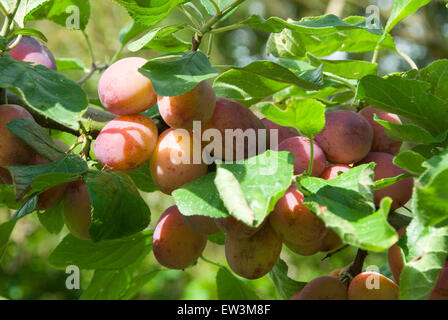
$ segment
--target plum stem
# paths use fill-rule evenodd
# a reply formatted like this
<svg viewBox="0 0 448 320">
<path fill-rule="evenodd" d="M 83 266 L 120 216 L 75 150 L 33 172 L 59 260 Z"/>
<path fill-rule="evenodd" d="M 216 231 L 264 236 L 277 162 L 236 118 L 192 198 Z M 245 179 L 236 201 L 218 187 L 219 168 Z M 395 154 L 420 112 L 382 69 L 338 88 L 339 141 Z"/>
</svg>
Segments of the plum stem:
<svg viewBox="0 0 448 320">
<path fill-rule="evenodd" d="M 221 267 L 225 268 L 226 267 L 221 264 L 205 257 L 206 256 L 201 255 L 200 258 L 201 259 L 206 262 L 213 265 L 217 266 L 221 268 Z"/>
<path fill-rule="evenodd" d="M 307 171 L 307 175 L 310 176 L 312 175 L 312 173 L 314 162 L 314 138 L 312 135 L 310 138 L 309 136 L 310 142 L 310 159 L 309 166 Z"/>
</svg>

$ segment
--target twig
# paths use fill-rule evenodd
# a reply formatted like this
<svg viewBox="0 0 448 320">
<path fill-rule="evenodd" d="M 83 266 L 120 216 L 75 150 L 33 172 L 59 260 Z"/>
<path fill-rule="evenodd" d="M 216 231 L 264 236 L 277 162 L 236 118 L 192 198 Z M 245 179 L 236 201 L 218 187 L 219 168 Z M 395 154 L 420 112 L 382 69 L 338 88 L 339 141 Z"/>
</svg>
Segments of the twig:
<svg viewBox="0 0 448 320">
<path fill-rule="evenodd" d="M 203 37 L 206 33 L 210 32 L 213 26 L 221 20 L 221 18 L 245 1 L 246 0 L 237 0 L 234 2 L 228 7 L 222 11 L 216 13 L 200 30 L 201 36 L 197 33 L 193 36 L 192 41 L 192 51 L 197 51 L 201 43 Z"/>
<path fill-rule="evenodd" d="M 364 262 L 368 254 L 368 252 L 364 250 L 360 249 L 358 249 L 358 251 L 354 261 L 348 269 L 347 272 L 351 277 L 355 277 L 357 275 L 362 272 L 362 267 L 363 269 Z"/>
<path fill-rule="evenodd" d="M 19 8 L 21 1 L 22 0 L 18 0 L 15 2 L 15 6 L 14 6 L 12 11 L 11 14 L 6 15 L 6 17 L 4 23 L 4 24 L 0 33 L 0 37 L 1 36 L 6 38 L 14 21 L 15 16 Z"/>
<path fill-rule="evenodd" d="M 414 69 L 418 70 L 418 67 L 414 61 L 407 55 L 403 52 L 397 49 L 396 52 L 398 54 L 407 62 L 412 69 Z"/>
<path fill-rule="evenodd" d="M 82 85 L 83 84 L 88 80 L 98 71 L 102 71 L 108 68 L 110 66 L 106 64 L 99 66 L 92 64 L 91 68 L 87 74 L 79 80 L 77 82 L 78 85 Z"/>
<path fill-rule="evenodd" d="M 325 256 L 320 260 L 323 261 L 340 252 L 349 247 L 351 247 L 347 244 L 339 248 L 331 252 L 330 252 Z"/>
</svg>

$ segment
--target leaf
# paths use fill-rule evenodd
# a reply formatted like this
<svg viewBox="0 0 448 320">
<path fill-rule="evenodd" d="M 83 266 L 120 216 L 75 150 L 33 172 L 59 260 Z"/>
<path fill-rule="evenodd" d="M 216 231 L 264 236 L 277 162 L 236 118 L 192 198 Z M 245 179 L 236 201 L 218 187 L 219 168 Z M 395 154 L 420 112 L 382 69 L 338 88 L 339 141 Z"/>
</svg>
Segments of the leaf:
<svg viewBox="0 0 448 320">
<path fill-rule="evenodd" d="M 119 33 L 119 40 L 123 47 L 127 44 L 134 38 L 143 32 L 149 28 L 134 21 L 133 22 L 121 29 Z"/>
<path fill-rule="evenodd" d="M 269 273 L 269 277 L 277 289 L 281 297 L 286 300 L 290 299 L 293 295 L 304 287 L 307 283 L 296 281 L 288 277 L 288 265 L 281 259 L 279 259 L 274 267 Z"/>
<path fill-rule="evenodd" d="M 448 218 L 448 187 L 447 183 L 448 179 L 448 149 L 445 149 L 441 154 L 433 157 L 422 164 L 426 169 L 426 170 L 415 183 L 414 189 L 413 206 L 415 213 L 423 224 L 427 226 L 433 226 L 443 221 Z"/>
<path fill-rule="evenodd" d="M 27 1 L 21 1 L 20 5 L 14 18 L 16 22 L 19 26 L 23 28 L 26 22 L 33 12 L 39 9 L 42 5 L 46 4 L 49 0 L 29 0 Z M 11 13 L 13 8 L 16 1 L 12 0 L 2 0 L 1 2 L 4 6 L 7 11 Z"/>
<path fill-rule="evenodd" d="M 401 174 L 394 177 L 386 178 L 378 180 L 375 181 L 375 190 L 382 189 L 392 185 L 399 181 L 414 177 L 410 174 Z"/>
<path fill-rule="evenodd" d="M 221 232 L 219 232 L 209 235 L 208 236 L 208 241 L 212 242 L 218 245 L 225 245 L 225 241 L 226 237 L 225 233 Z"/>
<path fill-rule="evenodd" d="M 38 212 L 38 216 L 39 220 L 46 230 L 52 234 L 59 234 L 64 226 L 63 211 L 63 203 L 61 200 L 57 205 L 49 209 L 44 212 Z"/>
<path fill-rule="evenodd" d="M 131 235 L 143 230 L 147 227 L 150 221 L 150 209 L 140 195 L 136 187 L 130 177 L 122 173 L 102 172 L 90 172 L 85 179 L 92 205 L 92 223 L 89 229 L 89 234 L 92 240 L 96 242 L 101 240 L 116 239 Z"/>
<path fill-rule="evenodd" d="M 10 171 L 16 191 L 16 195 L 18 199 L 21 199 L 32 185 L 34 179 L 40 176 L 51 173 L 61 173 L 71 177 L 78 177 L 88 171 L 87 163 L 79 157 L 73 155 L 69 155 L 59 160 L 41 165 L 25 166 L 11 166 L 5 167 Z"/>
<path fill-rule="evenodd" d="M 393 8 L 388 20 L 385 28 L 385 32 L 390 32 L 394 27 L 398 23 L 406 17 L 412 14 L 417 11 L 420 7 L 424 6 L 430 2 L 430 0 L 395 0 Z"/>
<path fill-rule="evenodd" d="M 216 78 L 214 84 L 214 88 L 218 96 L 225 97 L 236 100 L 247 105 L 251 105 L 271 96 L 277 92 L 290 86 L 291 84 L 308 90 L 317 90 L 322 83 L 322 69 L 318 68 L 313 70 L 295 74 L 286 68 L 276 63 L 269 61 L 256 61 L 244 67 L 238 68 L 234 68 L 225 72 Z"/>
<path fill-rule="evenodd" d="M 146 34 L 142 37 L 132 42 L 128 45 L 128 49 L 132 52 L 136 52 L 145 49 L 149 49 L 158 51 L 162 52 L 173 53 L 177 53 L 189 50 L 191 47 L 191 43 L 180 39 L 173 33 L 184 29 L 185 25 L 173 25 L 171 26 L 154 28 L 150 32 Z"/>
<path fill-rule="evenodd" d="M 127 290 L 131 277 L 126 269 L 120 270 L 96 270 L 92 279 L 88 287 L 84 292 L 80 298 L 80 300 L 119 300 L 124 292 Z"/>
<path fill-rule="evenodd" d="M 36 29 L 30 28 L 22 28 L 24 29 L 19 29 L 14 31 L 11 36 L 15 36 L 19 35 L 28 36 L 40 39 L 41 40 L 44 42 L 47 42 L 48 40 L 42 32 Z"/>
<path fill-rule="evenodd" d="M 166 271 L 168 271 L 168 269 L 155 269 L 139 275 L 134 277 L 133 277 L 130 284 L 125 292 L 121 295 L 120 299 L 123 300 L 129 300 L 139 293 L 140 290 L 150 281 L 161 272 Z"/>
<path fill-rule="evenodd" d="M 374 116 L 374 120 L 383 126 L 387 135 L 394 140 L 428 144 L 434 143 L 441 142 L 446 138 L 448 131 L 443 134 L 436 137 L 432 135 L 424 129 L 418 126 L 411 124 L 398 124 L 381 120 L 375 113 Z"/>
<path fill-rule="evenodd" d="M 138 189 L 144 192 L 150 193 L 151 192 L 157 191 L 158 189 L 153 180 L 150 171 L 149 167 L 149 163 L 145 163 L 143 166 L 138 169 L 128 173 Z"/>
<path fill-rule="evenodd" d="M 230 215 L 238 217 L 240 221 L 244 222 L 247 225 L 251 226 L 255 224 L 255 217 L 254 213 L 247 202 L 243 191 L 239 183 L 233 173 L 226 169 L 222 167 L 218 167 L 216 172 L 215 183 L 221 198 Z"/>
<path fill-rule="evenodd" d="M 427 92 L 430 87 L 429 83 L 416 80 L 410 80 L 404 79 L 398 76 L 391 76 L 385 79 L 375 76 L 365 76 L 359 83 L 356 98 L 363 100 L 374 107 L 379 109 L 398 114 L 407 118 L 428 131 L 435 137 L 446 133 L 448 129 L 448 102 L 445 101 Z"/>
<path fill-rule="evenodd" d="M 402 75 L 407 79 L 413 79 L 427 82 L 431 84 L 431 89 L 428 91 L 432 94 L 445 100 L 448 100 L 448 60 L 442 59 L 443 60 L 438 60 L 432 63 L 426 67 L 420 70 L 412 70 Z"/>
<path fill-rule="evenodd" d="M 30 15 L 29 18 L 35 20 L 41 20 L 46 19 L 69 29 L 80 30 L 84 30 L 89 22 L 91 10 L 89 0 L 51 0 Z"/>
<path fill-rule="evenodd" d="M 427 234 L 423 236 L 414 244 L 422 253 L 420 258 L 406 263 L 402 271 L 400 278 L 400 299 L 407 300 L 418 300 L 427 299 L 437 280 L 440 271 L 448 254 L 448 228 L 441 228 L 437 229 L 433 228 Z"/>
<path fill-rule="evenodd" d="M 8 89 L 20 96 L 25 103 L 36 112 L 74 130 L 78 130 L 81 113 L 87 108 L 88 102 L 86 94 L 76 83 L 55 71 L 40 65 L 33 66 L 28 63 L 14 60 L 5 53 L 0 58 L 0 87 Z"/>
<path fill-rule="evenodd" d="M 74 58 L 57 58 L 56 61 L 57 68 L 59 72 L 69 70 L 78 70 L 82 71 L 86 70 L 86 68 L 83 62 L 78 59 Z"/>
<path fill-rule="evenodd" d="M 388 198 L 383 199 L 377 212 L 372 202 L 373 198 L 373 163 L 365 165 L 357 166 L 333 179 L 327 180 L 311 177 L 301 180 L 302 186 L 308 190 L 311 194 L 306 197 L 304 204 L 308 207 L 320 218 L 325 222 L 326 226 L 332 229 L 340 236 L 344 243 L 367 250 L 377 252 L 385 250 L 392 246 L 399 239 L 395 230 L 388 222 L 387 218 L 392 200 Z"/>
<path fill-rule="evenodd" d="M 66 156 L 65 152 L 64 152 L 55 144 L 53 140 L 48 133 L 47 130 L 40 126 L 34 121 L 31 119 L 24 118 L 22 119 L 15 119 L 9 122 L 7 125 L 8 130 L 17 136 L 31 147 L 35 151 L 41 156 L 48 160 L 55 161 L 60 159 Z"/>
<path fill-rule="evenodd" d="M 267 48 L 268 52 L 279 58 L 298 59 L 303 59 L 309 54 L 319 57 L 324 57 L 338 51 L 347 52 L 362 52 L 373 51 L 377 46 L 381 38 L 381 30 L 377 29 L 369 29 L 366 25 L 366 18 L 357 16 L 349 17 L 343 20 L 336 18 L 328 18 L 328 16 L 304 18 L 306 20 L 315 21 L 316 24 L 322 23 L 321 28 L 297 28 L 297 23 L 292 21 L 280 23 L 268 32 L 273 32 L 268 41 Z M 384 40 L 379 45 L 379 49 L 387 49 L 394 50 L 395 46 L 393 38 L 387 34 Z M 343 25 L 347 27 L 331 26 L 331 19 L 335 19 L 336 24 Z M 249 18 L 256 22 L 260 18 Z M 271 27 L 275 25 L 274 21 L 270 22 Z M 275 19 L 279 18 L 269 18 L 267 21 Z M 281 30 L 282 25 L 285 29 Z"/>
<path fill-rule="evenodd" d="M 209 0 L 200 0 L 201 3 L 207 11 L 207 12 L 210 16 L 214 16 L 216 13 L 216 9 Z M 230 6 L 234 1 L 235 0 L 215 0 L 216 3 L 221 11 Z"/>
<path fill-rule="evenodd" d="M 22 206 L 22 203 L 17 202 L 14 189 L 13 186 L 9 185 L 0 184 L 0 208 L 4 207 L 17 210 L 18 209 Z"/>
<path fill-rule="evenodd" d="M 164 0 L 152 1 L 130 0 L 112 0 L 121 5 L 127 10 L 129 14 L 137 23 L 150 27 L 156 24 L 161 21 L 171 13 L 175 9 L 177 5 L 184 3 L 187 0 Z"/>
<path fill-rule="evenodd" d="M 220 172 L 230 172 L 235 179 L 231 179 L 231 186 L 238 184 L 250 209 L 253 213 L 252 226 L 259 226 L 273 209 L 277 201 L 284 193 L 291 183 L 293 175 L 293 154 L 286 152 L 269 151 L 261 155 L 247 159 L 240 163 L 227 163 L 219 164 L 218 168 L 226 169 Z M 217 191 L 227 192 L 226 179 L 215 181 L 217 174 L 210 173 L 174 191 L 173 196 L 177 206 L 183 215 L 202 215 L 214 218 L 223 218 L 231 214 L 238 220 L 247 221 L 246 217 L 243 212 L 234 211 L 232 201 L 242 201 L 241 192 L 233 198 L 231 194 L 225 195 L 225 201 L 221 200 L 222 195 Z"/>
<path fill-rule="evenodd" d="M 184 55 L 177 59 L 168 61 L 148 61 L 140 70 L 141 73 L 150 79 L 157 94 L 161 96 L 174 96 L 182 94 L 192 89 L 200 82 L 216 76 L 218 75 L 218 71 L 212 67 L 206 55 L 199 51 L 195 51 Z"/>
<path fill-rule="evenodd" d="M 322 131 L 325 125 L 325 105 L 314 99 L 307 99 L 291 98 L 286 104 L 286 109 L 282 110 L 276 107 L 274 104 L 267 102 L 260 105 L 260 111 L 270 120 L 282 126 L 294 127 L 300 130 L 301 133 L 306 136 L 311 137 Z"/>
<path fill-rule="evenodd" d="M 75 265 L 82 269 L 92 269 L 101 270 L 122 269 L 132 264 L 143 255 L 147 254 L 151 248 L 151 237 L 142 233 L 124 239 L 96 242 L 79 239 L 70 234 L 66 236 L 50 255 L 49 260 L 50 264 L 57 268 L 64 268 L 69 265 Z"/>
<path fill-rule="evenodd" d="M 327 72 L 349 79 L 360 79 L 368 75 L 377 75 L 377 65 L 366 61 L 348 60 L 330 60 L 320 59 L 308 54 L 308 58 L 313 66 L 318 67 L 323 63 L 323 71 Z"/>
<path fill-rule="evenodd" d="M 11 220 L 0 225 L 0 261 L 6 249 L 9 239 L 17 221 L 18 220 Z"/>
<path fill-rule="evenodd" d="M 218 297 L 219 300 L 259 300 L 259 298 L 252 289 L 245 283 L 234 276 L 227 268 L 221 267 L 218 271 L 216 278 Z"/>
<path fill-rule="evenodd" d="M 394 164 L 411 173 L 417 174 L 419 175 L 423 173 L 425 169 L 422 165 L 426 158 L 424 157 L 420 154 L 414 151 L 410 150 L 406 150 L 406 151 L 399 153 L 393 160 Z"/>
<path fill-rule="evenodd" d="M 37 207 L 38 199 L 38 194 L 36 193 L 27 198 L 20 209 L 15 212 L 11 219 L 19 219 L 35 211 Z"/>
</svg>

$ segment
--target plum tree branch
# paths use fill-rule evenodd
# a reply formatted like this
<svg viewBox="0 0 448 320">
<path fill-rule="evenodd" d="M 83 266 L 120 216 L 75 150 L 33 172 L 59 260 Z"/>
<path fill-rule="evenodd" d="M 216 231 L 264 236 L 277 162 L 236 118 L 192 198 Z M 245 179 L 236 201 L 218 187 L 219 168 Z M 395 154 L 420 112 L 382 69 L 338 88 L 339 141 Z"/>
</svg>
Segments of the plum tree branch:
<svg viewBox="0 0 448 320">
<path fill-rule="evenodd" d="M 200 34 L 196 33 L 193 37 L 192 42 L 192 51 L 196 51 L 198 50 L 202 40 L 203 36 L 207 33 L 211 31 L 213 26 L 217 23 L 226 15 L 245 1 L 246 0 L 237 0 L 223 10 L 221 11 L 217 11 L 217 13 L 207 22 L 202 26 L 200 30 Z"/>
</svg>

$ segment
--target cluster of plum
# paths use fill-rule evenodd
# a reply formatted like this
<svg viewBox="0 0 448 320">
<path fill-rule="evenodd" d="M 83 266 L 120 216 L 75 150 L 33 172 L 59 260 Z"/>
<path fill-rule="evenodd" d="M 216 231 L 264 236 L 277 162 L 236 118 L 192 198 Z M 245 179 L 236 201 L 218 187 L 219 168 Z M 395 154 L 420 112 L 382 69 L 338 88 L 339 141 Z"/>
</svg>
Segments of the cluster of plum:
<svg viewBox="0 0 448 320">
<path fill-rule="evenodd" d="M 149 163 L 151 175 L 159 190 L 169 195 L 181 186 L 206 174 L 212 170 L 206 163 L 193 161 L 194 138 L 193 121 L 200 121 L 204 130 L 213 129 L 223 137 L 219 154 L 223 160 L 239 160 L 236 143 L 226 144 L 226 130 L 268 130 L 268 134 L 277 134 L 279 144 L 271 148 L 280 151 L 289 151 L 295 155 L 294 174 L 299 175 L 306 171 L 311 160 L 311 141 L 293 128 L 280 126 L 266 119 L 260 119 L 246 107 L 230 99 L 218 98 L 208 82 L 202 81 L 189 91 L 179 96 L 165 97 L 156 95 L 150 80 L 137 71 L 147 62 L 142 58 L 131 57 L 120 60 L 109 67 L 102 75 L 98 85 L 98 92 L 103 106 L 117 117 L 108 123 L 99 134 L 94 144 L 94 153 L 100 163 L 110 171 L 130 172 Z M 230 268 L 237 274 L 248 279 L 257 279 L 269 272 L 278 260 L 283 244 L 295 253 L 306 256 L 333 250 L 341 245 L 341 239 L 304 205 L 304 196 L 293 183 L 276 205 L 273 211 L 259 228 L 249 227 L 233 217 L 215 219 L 204 216 L 183 216 L 176 206 L 168 208 L 159 219 L 153 235 L 154 255 L 161 265 L 174 269 L 183 269 L 191 265 L 200 257 L 207 243 L 207 236 L 221 231 L 226 234 L 225 253 Z M 372 162 L 376 164 L 374 171 L 375 180 L 393 177 L 406 172 L 392 163 L 402 144 L 387 137 L 382 126 L 373 120 L 375 114 L 382 120 L 401 124 L 397 115 L 367 107 L 358 112 L 340 110 L 327 113 L 325 128 L 313 140 L 313 167 L 311 175 L 325 179 L 332 179 L 358 165 Z M 397 299 L 398 285 L 380 274 L 362 273 L 353 278 L 348 287 L 342 282 L 339 269 L 331 275 L 317 278 L 295 295 L 293 299 Z M 90 239 L 88 231 L 91 222 L 91 203 L 87 188 L 83 181 L 78 181 L 46 191 L 39 196 L 38 210 L 46 210 L 63 200 L 65 222 L 70 231 L 80 239 Z M 2 105 L 0 110 L 0 183 L 12 183 L 9 172 L 1 167 L 13 165 L 35 165 L 48 162 L 7 129 L 7 122 L 17 118 L 33 118 L 24 108 L 14 105 Z M 46 47 L 34 38 L 25 37 L 9 54 L 15 59 L 40 64 L 56 70 L 54 58 Z M 386 196 L 393 198 L 392 211 L 407 203 L 412 193 L 413 179 L 405 179 L 373 193 L 376 206 Z M 389 263 L 397 283 L 403 264 L 400 250 L 395 246 L 389 250 Z M 448 273 L 446 265 L 432 294 L 433 298 L 448 297 Z M 162 118 L 169 127 L 159 135 L 158 128 L 152 119 L 141 113 L 157 105 Z M 381 290 L 368 290 L 365 279 L 371 276 L 378 276 Z M 173 158 L 173 154 L 181 154 L 191 161 L 180 162 Z M 64 151 L 68 151 L 68 146 L 59 141 L 54 142 Z M 244 158 L 249 156 L 248 146 L 244 146 Z"/>
</svg>

